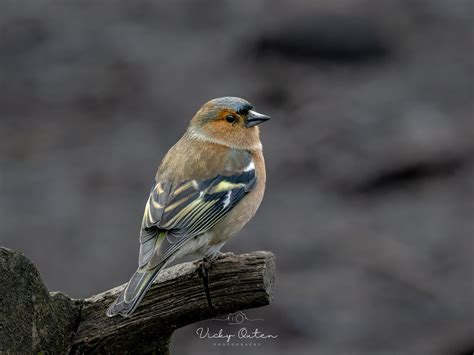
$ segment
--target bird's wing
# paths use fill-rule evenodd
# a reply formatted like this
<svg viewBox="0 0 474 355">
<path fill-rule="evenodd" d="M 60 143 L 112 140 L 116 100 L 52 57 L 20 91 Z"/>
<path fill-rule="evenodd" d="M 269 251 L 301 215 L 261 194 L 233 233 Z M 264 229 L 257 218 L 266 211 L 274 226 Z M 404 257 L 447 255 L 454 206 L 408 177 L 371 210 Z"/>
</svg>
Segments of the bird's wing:
<svg viewBox="0 0 474 355">
<path fill-rule="evenodd" d="M 166 181 L 158 181 L 153 188 L 146 204 L 142 225 L 140 240 L 141 244 L 139 262 L 140 267 L 154 268 L 172 255 L 187 241 L 209 230 L 233 208 L 244 196 L 254 188 L 257 180 L 255 172 L 255 166 L 249 156 L 246 165 L 232 171 L 225 169 L 222 173 L 206 179 L 200 180 L 191 179 L 174 184 Z"/>
</svg>

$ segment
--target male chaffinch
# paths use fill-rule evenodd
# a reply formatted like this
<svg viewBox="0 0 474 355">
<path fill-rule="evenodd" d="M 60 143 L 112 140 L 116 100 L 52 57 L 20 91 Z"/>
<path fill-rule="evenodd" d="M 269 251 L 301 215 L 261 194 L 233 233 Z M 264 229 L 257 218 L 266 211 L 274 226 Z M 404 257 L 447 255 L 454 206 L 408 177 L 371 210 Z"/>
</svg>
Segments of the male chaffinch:
<svg viewBox="0 0 474 355">
<path fill-rule="evenodd" d="M 154 184 L 146 204 L 140 232 L 139 266 L 125 288 L 107 311 L 107 315 L 111 317 L 117 315 L 128 316 L 132 314 L 162 268 L 177 258 L 192 254 L 203 255 L 207 260 L 211 261 L 217 258 L 223 245 L 245 225 L 254 215 L 262 200 L 265 188 L 266 176 L 263 153 L 257 125 L 271 118 L 253 110 L 253 106 L 246 100 L 234 97 L 222 97 L 210 101 L 203 105 L 192 119 L 185 134 L 168 152 L 163 159 L 157 171 Z"/>
</svg>

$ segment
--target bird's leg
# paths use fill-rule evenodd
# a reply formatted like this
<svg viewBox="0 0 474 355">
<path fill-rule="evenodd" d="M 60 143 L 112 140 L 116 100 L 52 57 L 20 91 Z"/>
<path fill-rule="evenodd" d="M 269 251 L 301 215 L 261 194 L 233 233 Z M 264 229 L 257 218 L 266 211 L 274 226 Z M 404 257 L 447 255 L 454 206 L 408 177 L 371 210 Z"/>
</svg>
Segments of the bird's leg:
<svg viewBox="0 0 474 355">
<path fill-rule="evenodd" d="M 207 254 L 204 258 L 209 264 L 211 264 L 215 261 L 225 255 L 223 254 L 225 253 L 218 252 L 215 252 Z"/>
<path fill-rule="evenodd" d="M 211 263 L 208 259 L 208 257 L 204 257 L 201 261 L 197 270 L 199 275 L 201 278 L 203 282 L 203 286 L 206 297 L 209 307 L 213 312 L 214 308 L 212 304 L 211 299 L 209 288 L 209 282 L 208 269 L 210 268 L 211 264 Z"/>
</svg>

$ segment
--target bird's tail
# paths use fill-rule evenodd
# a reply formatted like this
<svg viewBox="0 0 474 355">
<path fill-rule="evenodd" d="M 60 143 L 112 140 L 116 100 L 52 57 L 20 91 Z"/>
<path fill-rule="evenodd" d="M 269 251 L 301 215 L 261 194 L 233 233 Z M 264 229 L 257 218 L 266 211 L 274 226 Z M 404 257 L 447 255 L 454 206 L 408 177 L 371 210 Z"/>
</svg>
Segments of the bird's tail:
<svg viewBox="0 0 474 355">
<path fill-rule="evenodd" d="M 131 315 L 139 304 L 146 292 L 151 286 L 158 273 L 164 265 L 164 263 L 151 270 L 147 269 L 146 267 L 140 268 L 135 272 L 124 289 L 116 300 L 111 304 L 106 313 L 108 317 L 113 317 L 119 314 L 126 317 Z"/>
</svg>

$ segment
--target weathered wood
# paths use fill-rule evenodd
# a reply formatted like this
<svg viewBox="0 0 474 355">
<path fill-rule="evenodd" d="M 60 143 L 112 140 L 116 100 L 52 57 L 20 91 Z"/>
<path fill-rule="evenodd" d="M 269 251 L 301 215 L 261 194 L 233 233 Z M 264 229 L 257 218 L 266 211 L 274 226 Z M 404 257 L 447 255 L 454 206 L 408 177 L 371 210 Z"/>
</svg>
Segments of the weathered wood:
<svg viewBox="0 0 474 355">
<path fill-rule="evenodd" d="M 275 259 L 273 253 L 260 251 L 238 256 L 227 254 L 215 261 L 208 269 L 207 290 L 212 305 L 208 302 L 199 261 L 181 264 L 162 271 L 131 318 L 116 317 L 108 318 L 104 312 L 121 290 L 124 285 L 83 300 L 73 300 L 58 292 L 48 293 L 34 264 L 21 253 L 0 247 L 0 353 L 30 353 L 71 354 L 100 353 L 168 354 L 171 335 L 178 328 L 201 320 L 242 310 L 266 305 L 271 302 L 275 272 Z"/>
<path fill-rule="evenodd" d="M 153 353 L 164 354 L 168 353 L 171 334 L 176 329 L 201 320 L 245 309 L 267 305 L 271 302 L 275 271 L 275 259 L 272 253 L 260 251 L 238 256 L 228 254 L 214 262 L 208 270 L 208 288 L 212 304 L 212 309 L 208 304 L 202 278 L 199 273 L 199 262 L 184 263 L 162 271 L 131 318 L 116 317 L 108 318 L 104 312 L 125 285 L 120 286 L 106 292 L 81 301 L 82 308 L 79 327 L 73 341 L 71 353 L 114 352 Z"/>
<path fill-rule="evenodd" d="M 79 309 L 68 297 L 60 293 L 48 293 L 34 264 L 20 252 L 0 247 L 0 354 L 31 354 L 45 352 L 52 354 L 62 354 L 67 353 L 70 343 L 71 335 L 77 325 Z"/>
</svg>

